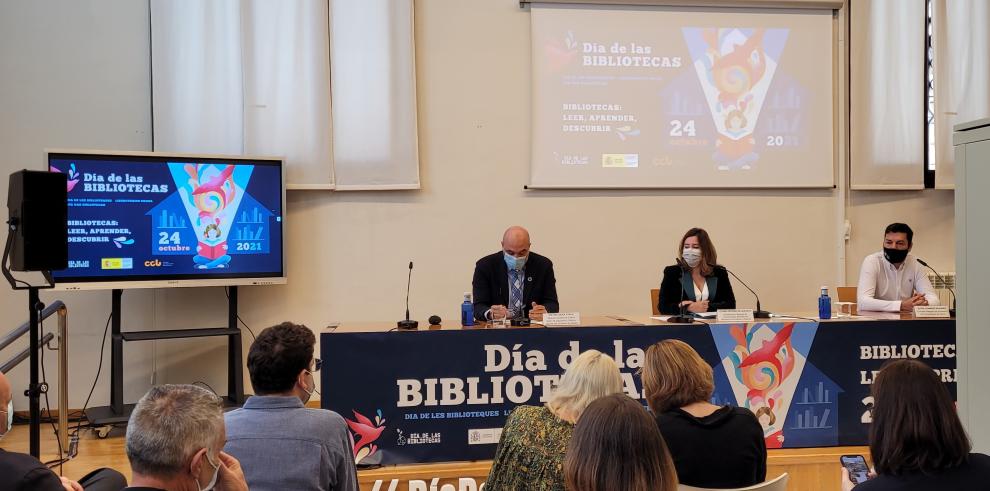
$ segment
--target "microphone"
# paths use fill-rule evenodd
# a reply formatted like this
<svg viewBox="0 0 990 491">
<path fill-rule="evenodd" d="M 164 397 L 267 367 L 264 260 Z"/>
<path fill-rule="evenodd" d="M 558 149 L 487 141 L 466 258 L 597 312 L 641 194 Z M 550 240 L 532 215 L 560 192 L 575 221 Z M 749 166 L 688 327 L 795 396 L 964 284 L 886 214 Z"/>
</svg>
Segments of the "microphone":
<svg viewBox="0 0 990 491">
<path fill-rule="evenodd" d="M 695 322 L 694 317 L 688 316 L 685 310 L 686 306 L 682 303 L 686 300 L 686 295 L 682 279 L 679 283 L 681 291 L 681 298 L 678 306 L 679 310 L 679 314 L 668 318 L 667 322 L 676 323 L 686 323 L 690 324 Z M 685 265 L 680 258 L 675 258 L 675 262 L 682 268 L 682 277 L 685 270 Z"/>
<path fill-rule="evenodd" d="M 754 318 L 761 319 L 766 319 L 772 317 L 769 312 L 762 310 L 760 300 L 757 293 L 751 288 L 740 278 L 734 273 L 723 265 L 708 265 L 714 269 L 722 269 L 724 270 L 737 280 L 753 294 L 756 299 L 756 309 L 754 312 Z"/>
<path fill-rule="evenodd" d="M 406 302 L 405 319 L 397 322 L 397 329 L 402 330 L 416 330 L 418 327 L 418 321 L 410 320 L 409 305 L 409 297 L 411 282 L 411 275 L 413 268 L 413 262 L 409 261 L 409 271 L 407 281 L 407 291 Z"/>
<path fill-rule="evenodd" d="M 944 287 L 949 290 L 952 295 L 953 299 L 953 304 L 950 310 L 950 315 L 955 316 L 956 308 L 956 297 L 954 292 L 952 288 L 949 288 L 948 284 L 943 276 L 936 270 L 927 263 L 921 259 L 916 257 L 917 262 L 924 266 L 936 274 L 937 277 L 942 280 Z"/>
</svg>

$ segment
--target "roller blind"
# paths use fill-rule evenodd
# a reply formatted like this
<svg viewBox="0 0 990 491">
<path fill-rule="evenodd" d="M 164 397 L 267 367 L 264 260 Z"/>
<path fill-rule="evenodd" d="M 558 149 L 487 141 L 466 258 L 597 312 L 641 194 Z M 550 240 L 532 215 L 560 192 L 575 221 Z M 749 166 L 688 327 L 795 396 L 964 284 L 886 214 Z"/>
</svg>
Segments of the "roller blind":
<svg viewBox="0 0 990 491">
<path fill-rule="evenodd" d="M 328 5 L 325 1 L 223 0 L 204 2 L 196 0 L 151 0 L 154 145 L 156 150 L 202 153 L 221 153 L 285 157 L 288 187 L 326 189 L 332 188 L 329 62 Z"/>
<path fill-rule="evenodd" d="M 936 159 L 935 182 L 936 188 L 949 189 L 954 188 L 954 149 L 952 145 L 953 125 L 990 117 L 990 33 L 987 28 L 990 24 L 990 3 L 985 0 L 934 0 L 933 20 L 934 24 L 933 43 L 935 50 L 935 154 L 931 157 Z"/>
<path fill-rule="evenodd" d="M 419 189 L 419 184 L 413 22 L 413 0 L 331 0 L 331 84 L 333 96 L 333 117 L 334 167 L 337 190 L 392 189 Z"/>
<path fill-rule="evenodd" d="M 924 96 L 925 0 L 851 0 L 850 64 L 850 132 L 850 179 L 852 189 L 920 189 L 924 187 L 924 134 L 925 117 Z"/>
</svg>

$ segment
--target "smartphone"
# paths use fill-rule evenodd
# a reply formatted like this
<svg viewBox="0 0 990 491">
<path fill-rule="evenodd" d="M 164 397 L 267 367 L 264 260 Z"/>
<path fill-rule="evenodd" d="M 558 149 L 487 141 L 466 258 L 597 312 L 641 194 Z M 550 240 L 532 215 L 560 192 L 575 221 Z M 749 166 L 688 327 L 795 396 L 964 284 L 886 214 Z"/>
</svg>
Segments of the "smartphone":
<svg viewBox="0 0 990 491">
<path fill-rule="evenodd" d="M 868 480 L 869 478 L 869 469 L 864 457 L 861 455 L 842 455 L 840 458 L 841 465 L 847 469 L 851 480 L 854 484 L 859 484 Z"/>
</svg>

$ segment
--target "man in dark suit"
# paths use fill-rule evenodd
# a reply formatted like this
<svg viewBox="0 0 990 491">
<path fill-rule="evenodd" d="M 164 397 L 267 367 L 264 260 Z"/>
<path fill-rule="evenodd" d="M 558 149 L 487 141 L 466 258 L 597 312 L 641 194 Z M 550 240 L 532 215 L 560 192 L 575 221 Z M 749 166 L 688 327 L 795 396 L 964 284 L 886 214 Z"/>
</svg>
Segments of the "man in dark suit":
<svg viewBox="0 0 990 491">
<path fill-rule="evenodd" d="M 121 473 L 109 468 L 98 469 L 84 477 L 78 482 L 57 475 L 36 458 L 27 454 L 12 452 L 0 449 L 0 491 L 12 490 L 57 491 L 109 490 L 118 491 L 127 485 L 125 478 Z M 12 418 L 11 395 L 11 387 L 4 374 L 0 372 L 0 439 L 9 432 Z"/>
<path fill-rule="evenodd" d="M 474 312 L 477 320 L 484 320 L 525 317 L 542 321 L 543 314 L 559 312 L 559 308 L 552 262 L 547 258 L 530 251 L 530 237 L 527 230 L 519 226 L 513 226 L 506 230 L 503 236 L 501 251 L 484 257 L 477 261 L 473 279 Z"/>
</svg>

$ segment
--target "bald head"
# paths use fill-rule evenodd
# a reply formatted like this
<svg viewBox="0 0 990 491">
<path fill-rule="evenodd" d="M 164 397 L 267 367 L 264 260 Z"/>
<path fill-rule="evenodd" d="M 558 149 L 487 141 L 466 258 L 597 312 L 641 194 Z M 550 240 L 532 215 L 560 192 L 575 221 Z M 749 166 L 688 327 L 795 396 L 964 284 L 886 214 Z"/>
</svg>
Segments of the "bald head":
<svg viewBox="0 0 990 491">
<path fill-rule="evenodd" d="M 520 226 L 511 226 L 504 232 L 501 244 L 504 252 L 516 257 L 523 257 L 528 255 L 531 244 L 529 232 L 524 228 Z"/>
</svg>

